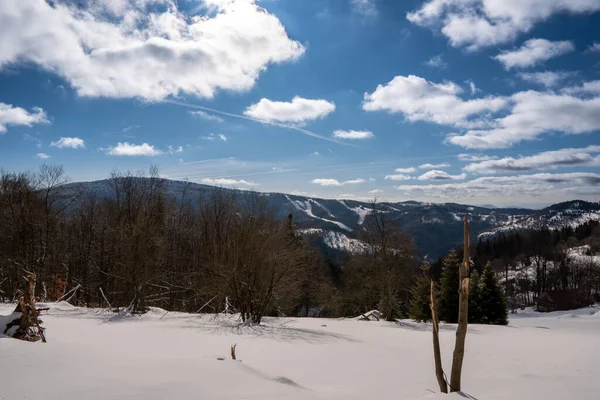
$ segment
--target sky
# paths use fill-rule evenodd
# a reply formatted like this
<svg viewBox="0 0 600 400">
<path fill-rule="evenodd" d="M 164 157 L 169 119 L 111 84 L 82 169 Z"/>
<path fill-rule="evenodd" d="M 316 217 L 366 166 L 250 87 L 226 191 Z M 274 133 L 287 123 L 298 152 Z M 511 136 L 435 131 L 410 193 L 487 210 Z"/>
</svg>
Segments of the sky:
<svg viewBox="0 0 600 400">
<path fill-rule="evenodd" d="M 42 163 L 62 165 L 71 181 L 89 181 L 106 178 L 114 171 L 144 171 L 154 164 L 166 178 L 267 192 L 280 192 L 319 197 L 395 201 L 411 200 L 538 207 L 570 199 L 600 200 L 600 0 L 104 0 L 4 0 L 0 12 L 0 167 L 7 171 L 36 171 Z"/>
</svg>

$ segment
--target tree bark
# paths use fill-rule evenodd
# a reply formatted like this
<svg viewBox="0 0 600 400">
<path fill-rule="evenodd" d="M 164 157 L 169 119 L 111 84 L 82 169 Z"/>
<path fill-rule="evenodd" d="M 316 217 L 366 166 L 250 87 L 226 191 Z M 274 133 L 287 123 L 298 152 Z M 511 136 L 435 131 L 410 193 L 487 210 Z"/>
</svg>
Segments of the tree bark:
<svg viewBox="0 0 600 400">
<path fill-rule="evenodd" d="M 447 383 L 444 377 L 444 374 L 441 357 L 441 353 L 439 339 L 439 322 L 436 310 L 435 296 L 434 289 L 434 282 L 435 281 L 431 280 L 431 286 L 430 305 L 432 316 L 433 330 L 433 343 L 435 366 L 435 371 L 439 386 L 442 393 L 448 393 Z"/>
<path fill-rule="evenodd" d="M 460 284 L 459 291 L 459 312 L 458 325 L 456 333 L 456 337 L 451 374 L 450 385 L 451 392 L 456 392 L 461 390 L 461 379 L 468 322 L 468 298 L 469 278 L 468 273 L 470 265 L 470 245 L 469 224 L 466 215 L 464 218 L 464 255 L 462 264 L 459 271 Z"/>
</svg>

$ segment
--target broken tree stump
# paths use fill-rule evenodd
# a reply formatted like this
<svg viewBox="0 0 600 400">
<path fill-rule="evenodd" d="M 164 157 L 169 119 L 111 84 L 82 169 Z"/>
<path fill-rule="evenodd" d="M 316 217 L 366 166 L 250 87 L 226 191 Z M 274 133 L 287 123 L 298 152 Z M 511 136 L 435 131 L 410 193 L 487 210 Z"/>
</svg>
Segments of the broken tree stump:
<svg viewBox="0 0 600 400">
<path fill-rule="evenodd" d="M 37 309 L 35 296 L 36 276 L 34 272 L 25 278 L 27 281 L 27 286 L 23 294 L 19 299 L 18 303 L 13 313 L 14 318 L 6 327 L 4 333 L 15 338 L 27 341 L 35 342 L 40 340 L 45 343 L 46 341 L 44 333 L 44 328 L 40 327 L 42 322 L 39 318 L 42 311 L 48 310 L 48 308 Z"/>
</svg>

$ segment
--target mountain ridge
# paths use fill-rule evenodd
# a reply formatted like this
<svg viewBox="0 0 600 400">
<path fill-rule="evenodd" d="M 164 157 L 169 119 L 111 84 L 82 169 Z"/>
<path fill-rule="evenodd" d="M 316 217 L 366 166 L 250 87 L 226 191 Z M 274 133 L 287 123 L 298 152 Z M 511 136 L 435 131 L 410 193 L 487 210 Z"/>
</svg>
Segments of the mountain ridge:
<svg viewBox="0 0 600 400">
<path fill-rule="evenodd" d="M 391 219 L 397 219 L 404 230 L 413 237 L 422 255 L 431 258 L 436 258 L 462 242 L 463 216 L 469 217 L 473 239 L 515 230 L 536 229 L 543 227 L 555 228 L 567 225 L 577 226 L 591 219 L 600 220 L 600 203 L 576 200 L 558 203 L 539 210 L 524 208 L 492 208 L 448 202 L 444 203 L 421 202 L 410 200 L 401 202 L 378 202 L 389 214 Z M 258 192 L 226 188 L 220 189 L 238 192 L 241 197 L 253 193 L 267 197 L 267 203 L 275 212 L 276 218 L 283 219 L 291 212 L 299 230 L 313 230 L 312 233 L 319 233 L 323 241 L 328 247 L 335 248 L 335 244 L 353 244 L 348 249 L 335 249 L 350 251 L 362 247 L 355 241 L 359 238 L 360 228 L 369 212 L 372 203 L 348 199 L 328 199 L 273 192 Z M 109 179 L 95 181 L 70 183 L 63 186 L 65 196 L 71 192 L 99 198 L 109 198 L 113 195 Z M 221 187 L 174 180 L 164 179 L 166 195 L 181 199 L 184 187 L 188 184 L 186 196 L 190 198 Z"/>
</svg>

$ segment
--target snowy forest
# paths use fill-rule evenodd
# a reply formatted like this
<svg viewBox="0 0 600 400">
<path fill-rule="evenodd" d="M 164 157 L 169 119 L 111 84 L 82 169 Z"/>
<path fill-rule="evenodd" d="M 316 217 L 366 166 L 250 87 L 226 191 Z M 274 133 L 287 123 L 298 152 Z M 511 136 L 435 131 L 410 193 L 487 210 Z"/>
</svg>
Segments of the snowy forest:
<svg viewBox="0 0 600 400">
<path fill-rule="evenodd" d="M 23 276 L 33 272 L 38 276 L 37 295 L 41 301 L 65 300 L 79 306 L 127 309 L 133 313 L 144 313 L 151 306 L 192 313 L 238 312 L 244 321 L 259 323 L 264 316 L 356 317 L 375 309 L 387 320 L 410 317 L 422 321 L 430 320 L 430 280 L 436 281 L 440 320 L 457 322 L 459 273 L 461 248 L 457 249 L 430 265 L 418 258 L 414 242 L 396 221 L 388 219 L 384 207 L 375 202 L 362 227 L 360 238 L 366 245 L 364 251 L 348 255 L 342 260 L 333 262 L 315 244 L 310 235 L 297 233 L 292 212 L 285 221 L 276 219 L 259 192 L 241 197 L 238 192 L 217 187 L 198 196 L 187 195 L 185 187 L 178 200 L 167 196 L 158 168 L 151 168 L 147 174 L 113 173 L 110 178 L 112 195 L 102 200 L 62 191 L 61 186 L 68 181 L 61 166 L 43 165 L 37 173 L 0 172 L 0 300 L 14 302 L 24 285 Z M 470 271 L 470 322 L 506 325 L 508 309 L 533 304 L 533 299 L 544 291 L 556 288 L 578 288 L 590 295 L 600 294 L 600 266 L 585 252 L 598 251 L 600 230 L 596 221 L 575 229 L 547 230 L 505 234 L 478 241 L 472 248 L 473 266 Z"/>
</svg>

